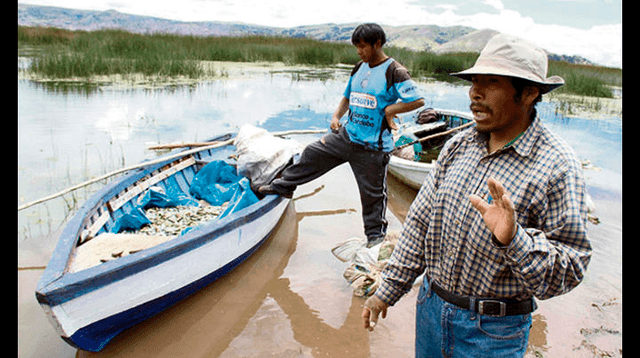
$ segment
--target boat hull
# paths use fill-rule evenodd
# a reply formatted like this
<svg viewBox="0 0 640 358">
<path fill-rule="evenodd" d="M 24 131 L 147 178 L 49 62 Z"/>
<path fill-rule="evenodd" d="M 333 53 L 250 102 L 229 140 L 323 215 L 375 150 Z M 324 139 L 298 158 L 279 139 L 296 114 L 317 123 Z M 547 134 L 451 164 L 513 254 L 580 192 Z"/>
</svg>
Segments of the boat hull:
<svg viewBox="0 0 640 358">
<path fill-rule="evenodd" d="M 280 200 L 264 217 L 231 229 L 198 247 L 165 260 L 158 264 L 65 302 L 51 306 L 43 304 L 60 327 L 62 338 L 73 346 L 89 351 L 101 351 L 109 341 L 122 331 L 153 316 L 201 289 L 231 271 L 257 250 L 269 236 L 288 204 L 288 200 Z"/>
<path fill-rule="evenodd" d="M 277 225 L 291 200 L 272 194 L 255 203 L 222 218 L 215 219 L 188 232 L 156 246 L 76 272 L 70 272 L 69 267 L 77 244 L 87 227 L 98 227 L 87 219 L 92 216 L 99 224 L 110 210 L 102 212 L 105 206 L 112 206 L 124 195 L 132 190 L 152 174 L 159 175 L 165 180 L 187 182 L 195 170 L 185 164 L 171 171 L 176 178 L 162 174 L 167 163 L 162 163 L 157 166 L 129 174 L 104 188 L 89 199 L 66 226 L 38 285 L 35 296 L 48 318 L 63 339 L 74 347 L 89 351 L 100 351 L 116 336 L 124 330 L 155 315 L 192 294 L 231 271 L 245 260 L 265 242 Z M 199 160 L 217 160 L 228 155 L 228 149 L 207 151 L 190 160 L 194 163 Z M 153 185 L 164 184 L 161 180 Z M 134 194 L 129 200 L 136 200 Z"/>
<path fill-rule="evenodd" d="M 421 163 L 405 159 L 395 156 L 391 156 L 388 168 L 389 172 L 402 183 L 416 190 L 419 190 L 422 184 L 429 173 L 433 169 L 434 165 L 433 163 Z"/>
<path fill-rule="evenodd" d="M 425 179 L 435 166 L 435 161 L 429 163 L 419 162 L 402 158 L 392 154 L 388 167 L 390 174 L 406 185 L 418 191 Z M 447 122 L 449 127 L 455 127 L 473 121 L 471 113 L 437 109 L 436 110 L 443 120 Z M 418 125 L 413 125 L 405 130 L 412 133 L 421 131 L 424 126 Z"/>
</svg>

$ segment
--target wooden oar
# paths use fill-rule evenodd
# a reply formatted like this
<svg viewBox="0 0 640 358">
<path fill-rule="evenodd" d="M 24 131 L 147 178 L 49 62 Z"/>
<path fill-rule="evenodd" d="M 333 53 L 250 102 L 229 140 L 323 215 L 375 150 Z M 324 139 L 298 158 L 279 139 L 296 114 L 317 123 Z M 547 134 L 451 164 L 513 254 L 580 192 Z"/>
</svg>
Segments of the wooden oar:
<svg viewBox="0 0 640 358">
<path fill-rule="evenodd" d="M 459 126 L 446 131 L 437 133 L 429 136 L 424 137 L 414 141 L 407 143 L 395 148 L 395 151 L 397 151 L 420 142 L 447 135 L 459 130 L 466 128 L 476 123 L 474 122 L 476 121 L 472 121 L 470 122 L 469 122 Z"/>
<path fill-rule="evenodd" d="M 50 200 L 64 195 L 91 184 L 101 181 L 115 175 L 132 170 L 164 162 L 173 159 L 186 156 L 203 150 L 212 149 L 233 144 L 234 139 L 227 140 L 218 142 L 198 143 L 195 148 L 151 161 L 144 162 L 108 173 L 101 176 L 84 182 L 43 198 L 33 201 L 18 207 L 18 212 L 27 208 Z M 272 133 L 275 136 L 285 136 L 299 134 L 318 134 L 328 132 L 324 129 L 322 130 L 295 130 Z M 196 143 L 186 143 L 191 145 Z"/>
<path fill-rule="evenodd" d="M 152 150 L 175 149 L 179 148 L 194 147 L 200 147 L 210 145 L 213 143 L 211 142 L 187 142 L 183 143 L 176 143 L 160 144 L 151 146 L 146 149 Z M 303 134 L 318 134 L 327 132 L 327 129 L 322 129 L 318 130 L 294 130 L 272 133 L 272 135 L 281 137 L 290 135 Z"/>
<path fill-rule="evenodd" d="M 180 143 L 160 144 L 151 146 L 146 149 L 153 150 L 174 149 L 178 148 L 193 147 L 200 147 L 209 145 L 213 142 L 188 142 L 184 143 Z"/>
</svg>

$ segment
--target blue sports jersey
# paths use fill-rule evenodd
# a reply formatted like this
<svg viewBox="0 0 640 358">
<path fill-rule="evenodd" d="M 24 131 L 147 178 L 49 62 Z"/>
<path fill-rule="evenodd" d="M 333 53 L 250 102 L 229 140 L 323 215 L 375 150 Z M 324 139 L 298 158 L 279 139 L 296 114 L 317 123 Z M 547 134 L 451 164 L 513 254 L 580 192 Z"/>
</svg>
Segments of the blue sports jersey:
<svg viewBox="0 0 640 358">
<path fill-rule="evenodd" d="M 407 103 L 423 98 L 414 82 L 410 77 L 408 71 L 394 59 L 390 58 L 382 63 L 371 68 L 368 63 L 359 62 L 352 72 L 343 96 L 349 100 L 349 117 L 345 127 L 352 142 L 363 145 L 368 148 L 389 152 L 394 149 L 393 137 L 384 117 L 384 108 L 400 100 Z"/>
</svg>

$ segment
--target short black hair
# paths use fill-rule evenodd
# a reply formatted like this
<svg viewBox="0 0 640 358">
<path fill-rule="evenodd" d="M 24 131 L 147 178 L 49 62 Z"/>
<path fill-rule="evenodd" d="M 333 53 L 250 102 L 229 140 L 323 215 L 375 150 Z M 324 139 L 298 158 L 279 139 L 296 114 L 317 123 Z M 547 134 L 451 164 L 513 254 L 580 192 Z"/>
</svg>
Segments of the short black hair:
<svg viewBox="0 0 640 358">
<path fill-rule="evenodd" d="M 372 47 L 380 39 L 382 47 L 386 42 L 386 36 L 384 31 L 380 25 L 373 23 L 366 23 L 360 25 L 356 27 L 352 34 L 351 41 L 353 45 L 356 45 L 362 41 L 371 45 Z"/>
<path fill-rule="evenodd" d="M 540 92 L 534 100 L 532 104 L 532 108 L 531 119 L 533 120 L 537 115 L 536 107 L 537 103 L 541 102 L 542 98 L 542 90 L 533 82 L 526 79 L 514 77 L 506 77 L 511 80 L 512 85 L 515 89 L 516 93 L 514 96 L 514 101 L 519 102 L 522 98 L 523 92 L 526 87 L 534 87 L 538 88 Z"/>
</svg>

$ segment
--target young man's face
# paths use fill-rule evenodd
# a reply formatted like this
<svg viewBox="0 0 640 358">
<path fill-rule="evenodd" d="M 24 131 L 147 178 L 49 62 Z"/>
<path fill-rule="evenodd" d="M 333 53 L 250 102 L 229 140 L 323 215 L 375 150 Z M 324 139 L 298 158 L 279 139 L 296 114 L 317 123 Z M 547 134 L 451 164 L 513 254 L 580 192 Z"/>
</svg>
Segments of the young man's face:
<svg viewBox="0 0 640 358">
<path fill-rule="evenodd" d="M 377 44 L 376 42 L 376 46 L 374 46 L 361 40 L 361 41 L 354 46 L 357 48 L 358 57 L 359 56 L 363 62 L 369 63 L 377 57 L 377 50 L 376 48 Z"/>
</svg>

